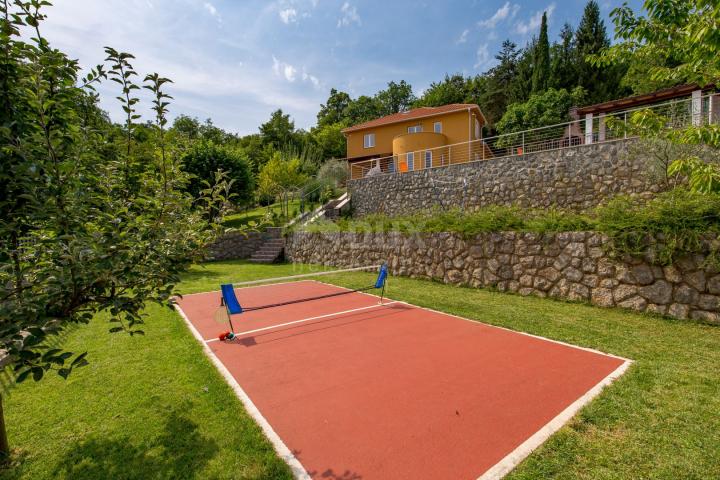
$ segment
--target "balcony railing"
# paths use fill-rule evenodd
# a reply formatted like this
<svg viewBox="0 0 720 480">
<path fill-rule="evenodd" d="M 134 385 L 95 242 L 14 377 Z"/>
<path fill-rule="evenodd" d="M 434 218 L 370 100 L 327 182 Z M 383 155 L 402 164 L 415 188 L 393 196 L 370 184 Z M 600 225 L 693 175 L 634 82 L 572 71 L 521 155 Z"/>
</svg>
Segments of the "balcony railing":
<svg viewBox="0 0 720 480">
<path fill-rule="evenodd" d="M 393 156 L 375 158 L 356 162 L 349 161 L 350 179 L 357 179 L 369 176 L 399 174 L 433 168 L 439 168 L 455 164 L 521 156 L 534 153 L 626 139 L 633 136 L 629 122 L 635 112 L 648 110 L 663 117 L 666 129 L 677 129 L 693 125 L 699 126 L 709 123 L 720 123 L 720 93 L 701 97 L 683 99 L 611 113 L 588 116 L 584 118 L 559 124 L 438 147 L 425 149 Z"/>
</svg>

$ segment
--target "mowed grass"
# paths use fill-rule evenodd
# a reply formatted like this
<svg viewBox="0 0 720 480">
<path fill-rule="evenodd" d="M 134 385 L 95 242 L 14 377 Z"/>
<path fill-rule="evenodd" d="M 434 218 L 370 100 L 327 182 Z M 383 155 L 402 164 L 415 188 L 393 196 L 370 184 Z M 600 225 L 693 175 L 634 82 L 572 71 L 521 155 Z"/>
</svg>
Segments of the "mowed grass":
<svg viewBox="0 0 720 480">
<path fill-rule="evenodd" d="M 91 365 L 73 373 L 68 382 L 52 377 L 35 385 L 32 381 L 11 390 L 5 404 L 10 440 L 21 456 L 17 467 L 5 472 L 3 478 L 237 478 L 282 479 L 292 476 L 209 362 L 178 316 L 169 309 L 150 307 L 144 338 L 107 333 L 108 324 L 101 318 L 66 335 L 66 346 L 80 352 L 88 349 Z M 426 281 L 392 277 L 388 283 L 388 295 L 414 304 L 635 359 L 628 371 L 508 476 L 512 479 L 558 478 L 563 479 L 641 479 L 720 479 L 720 327 L 543 299 L 451 286 Z M 257 266 L 241 262 L 220 262 L 194 267 L 181 286 L 184 293 L 217 290 L 220 283 L 304 273 L 309 267 L 286 265 Z M 356 273 L 324 276 L 322 280 L 353 288 L 373 282 L 375 274 Z"/>
<path fill-rule="evenodd" d="M 272 222 L 276 226 L 287 222 L 289 220 L 280 217 L 282 205 L 278 202 L 268 206 L 260 206 L 246 211 L 228 215 L 223 219 L 223 226 L 230 228 L 239 228 L 252 222 L 259 223 L 263 221 L 267 218 L 269 211 L 279 216 Z M 295 211 L 299 212 L 300 204 L 300 200 L 295 199 L 288 201 L 288 206 L 291 217 Z M 274 226 L 274 225 L 266 225 L 269 226 Z"/>
</svg>

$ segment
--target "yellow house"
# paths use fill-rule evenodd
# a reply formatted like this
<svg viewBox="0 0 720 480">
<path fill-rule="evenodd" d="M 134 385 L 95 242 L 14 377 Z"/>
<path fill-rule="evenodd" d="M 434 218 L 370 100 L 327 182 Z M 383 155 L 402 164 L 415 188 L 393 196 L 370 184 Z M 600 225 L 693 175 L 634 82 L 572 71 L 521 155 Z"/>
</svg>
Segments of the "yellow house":
<svg viewBox="0 0 720 480">
<path fill-rule="evenodd" d="M 394 114 L 346 128 L 342 131 L 347 141 L 347 158 L 353 178 L 363 177 L 374 166 L 376 171 L 388 172 L 403 172 L 452 164 L 492 157 L 491 151 L 482 143 L 482 128 L 487 121 L 477 104 L 452 104 L 438 107 L 422 107 Z"/>
</svg>

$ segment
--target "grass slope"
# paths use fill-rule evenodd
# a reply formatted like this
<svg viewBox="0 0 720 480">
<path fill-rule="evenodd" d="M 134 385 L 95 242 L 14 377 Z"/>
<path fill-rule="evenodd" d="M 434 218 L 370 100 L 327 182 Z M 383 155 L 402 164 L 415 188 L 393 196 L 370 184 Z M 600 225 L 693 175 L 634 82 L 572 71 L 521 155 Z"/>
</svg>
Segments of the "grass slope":
<svg viewBox="0 0 720 480">
<path fill-rule="evenodd" d="M 10 440 L 23 456 L 19 466 L 3 473 L 3 478 L 231 478 L 286 479 L 291 475 L 203 354 L 177 315 L 168 309 L 151 307 L 145 337 L 106 334 L 109 325 L 100 319 L 67 335 L 66 342 L 72 349 L 89 351 L 91 365 L 75 372 L 67 382 L 55 377 L 36 384 L 29 382 L 12 390 L 5 402 Z M 489 323 L 597 349 L 636 360 L 631 369 L 524 462 L 507 478 L 520 479 L 720 478 L 720 350 L 720 328 L 621 311 L 444 285 L 406 278 L 391 278 L 387 287 L 391 297 Z M 185 293 L 217 289 L 220 282 L 303 273 L 306 268 L 287 265 L 256 266 L 240 262 L 219 262 L 192 269 L 181 286 Z M 374 280 L 373 274 L 358 273 L 324 277 L 325 281 L 353 287 L 363 286 Z"/>
<path fill-rule="evenodd" d="M 272 221 L 272 225 L 266 226 L 278 226 L 286 223 L 289 219 L 283 218 L 279 216 L 281 212 L 281 203 L 276 203 L 269 206 L 262 206 L 251 209 L 247 211 L 229 215 L 224 218 L 223 225 L 229 228 L 238 228 L 253 222 L 259 223 L 264 220 L 269 212 L 273 212 L 277 217 Z M 295 211 L 299 212 L 300 204 L 300 200 L 293 199 L 288 202 L 291 217 Z"/>
</svg>

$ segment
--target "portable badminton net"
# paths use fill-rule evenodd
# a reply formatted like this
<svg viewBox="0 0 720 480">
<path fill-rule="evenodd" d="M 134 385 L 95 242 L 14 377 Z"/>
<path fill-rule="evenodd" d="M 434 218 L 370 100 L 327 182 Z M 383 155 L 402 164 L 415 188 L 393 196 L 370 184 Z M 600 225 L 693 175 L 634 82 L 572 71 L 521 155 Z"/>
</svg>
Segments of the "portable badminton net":
<svg viewBox="0 0 720 480">
<path fill-rule="evenodd" d="M 221 336 L 221 340 L 235 338 L 235 332 L 231 316 L 247 312 L 270 309 L 288 305 L 313 301 L 377 289 L 381 289 L 380 302 L 383 300 L 388 272 L 387 266 L 384 262 L 382 265 L 359 267 L 291 276 L 274 278 L 231 284 L 221 284 L 221 307 L 225 307 L 226 318 L 231 330 Z M 242 306 L 239 301 L 235 292 L 235 287 L 243 287 L 252 285 L 265 284 L 282 281 L 292 281 L 305 278 L 358 271 L 368 270 L 370 269 L 378 269 L 378 275 L 375 282 L 368 286 L 320 295 L 289 300 L 254 306 Z"/>
</svg>

